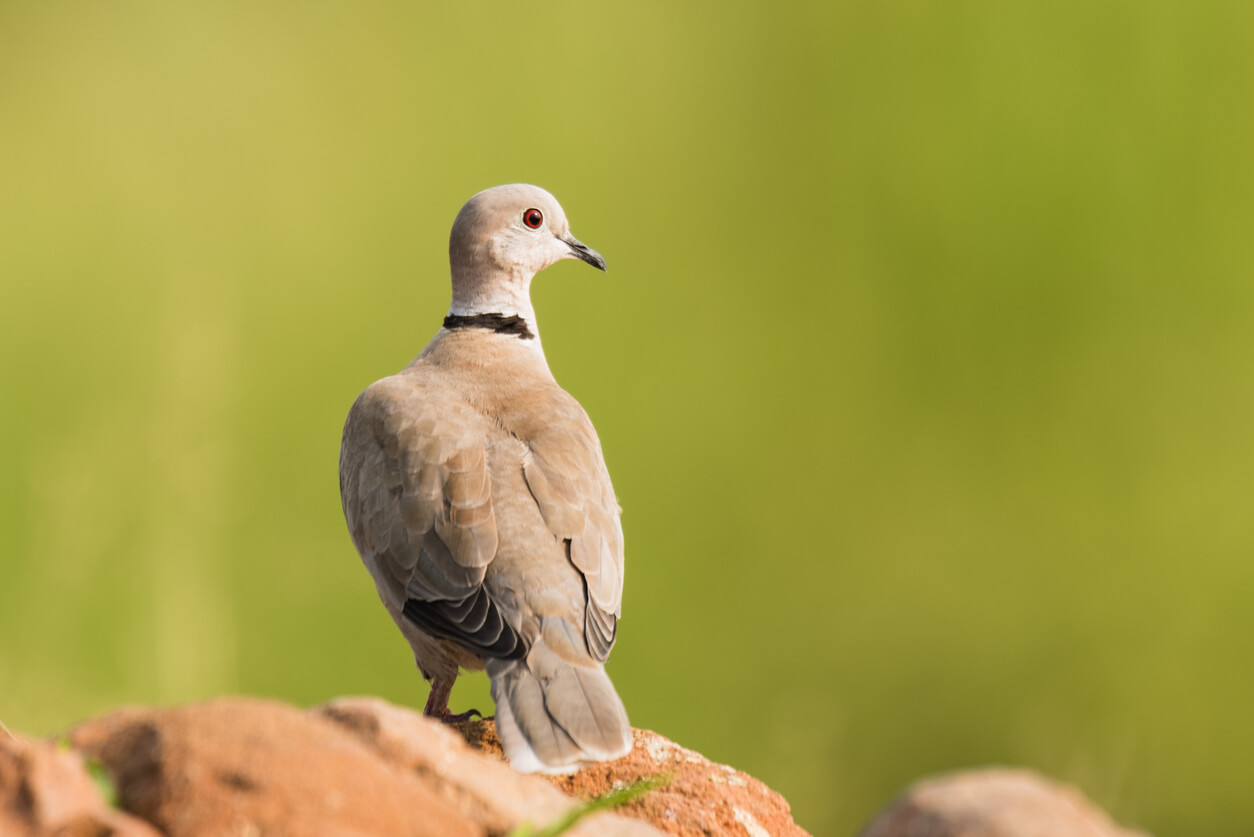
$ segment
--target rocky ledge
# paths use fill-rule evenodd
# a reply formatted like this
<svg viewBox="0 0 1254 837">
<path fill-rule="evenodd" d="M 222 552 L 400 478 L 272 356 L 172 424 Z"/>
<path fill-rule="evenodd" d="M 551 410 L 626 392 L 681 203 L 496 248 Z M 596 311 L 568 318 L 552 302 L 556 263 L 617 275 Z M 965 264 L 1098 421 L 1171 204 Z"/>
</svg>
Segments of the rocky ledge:
<svg viewBox="0 0 1254 837">
<path fill-rule="evenodd" d="M 804 837 L 783 798 L 757 780 L 645 730 L 634 730 L 635 748 L 620 760 L 590 766 L 568 777 L 522 776 L 506 766 L 491 721 L 473 721 L 453 728 L 374 698 L 344 698 L 307 711 L 272 701 L 232 698 L 170 709 L 126 708 L 84 723 L 56 741 L 29 739 L 0 729 L 0 835 L 11 837 L 176 837 L 308 835 L 331 837 L 507 837 L 525 823 L 545 827 L 581 803 L 647 778 L 666 775 L 666 784 L 614 811 L 587 816 L 563 834 L 604 837 L 724 837 Z M 1003 837 L 1054 834 L 1132 837 L 1076 792 L 1025 771 L 984 770 L 927 780 L 915 786 L 867 827 L 864 837 Z"/>
<path fill-rule="evenodd" d="M 0 835 L 74 837 L 207 837 L 211 835 L 325 835 L 329 837 L 504 837 L 526 821 L 537 827 L 552 823 L 579 802 L 625 786 L 641 778 L 667 774 L 669 783 L 616 810 L 586 817 L 566 834 L 588 837 L 654 837 L 664 834 L 804 837 L 783 798 L 752 777 L 714 763 L 651 732 L 636 730 L 633 752 L 615 762 L 593 765 L 572 776 L 546 777 L 517 774 L 504 763 L 491 721 L 472 721 L 454 729 L 378 699 L 346 697 L 307 711 L 272 701 L 232 698 L 170 709 L 123 709 L 77 726 L 61 741 L 38 741 L 0 732 Z"/>
</svg>

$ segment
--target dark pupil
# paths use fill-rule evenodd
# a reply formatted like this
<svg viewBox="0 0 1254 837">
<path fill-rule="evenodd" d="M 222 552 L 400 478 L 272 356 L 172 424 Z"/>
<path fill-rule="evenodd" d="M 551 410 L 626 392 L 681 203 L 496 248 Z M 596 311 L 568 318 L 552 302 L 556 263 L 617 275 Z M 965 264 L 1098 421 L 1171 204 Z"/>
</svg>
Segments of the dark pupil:
<svg viewBox="0 0 1254 837">
<path fill-rule="evenodd" d="M 541 214 L 537 211 L 533 210 L 528 212 L 525 219 L 528 226 L 537 227 L 541 224 L 542 218 Z"/>
</svg>

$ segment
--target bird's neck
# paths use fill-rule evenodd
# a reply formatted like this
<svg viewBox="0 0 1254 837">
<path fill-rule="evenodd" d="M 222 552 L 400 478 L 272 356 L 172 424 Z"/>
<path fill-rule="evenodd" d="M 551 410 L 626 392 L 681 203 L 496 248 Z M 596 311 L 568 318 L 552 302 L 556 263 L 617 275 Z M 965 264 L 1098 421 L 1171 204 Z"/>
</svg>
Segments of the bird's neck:
<svg viewBox="0 0 1254 837">
<path fill-rule="evenodd" d="M 539 343 L 536 316 L 529 297 L 530 275 L 513 276 L 503 274 L 489 277 L 479 276 L 473 281 L 454 276 L 452 300 L 444 325 L 445 329 L 481 328 Z"/>
</svg>

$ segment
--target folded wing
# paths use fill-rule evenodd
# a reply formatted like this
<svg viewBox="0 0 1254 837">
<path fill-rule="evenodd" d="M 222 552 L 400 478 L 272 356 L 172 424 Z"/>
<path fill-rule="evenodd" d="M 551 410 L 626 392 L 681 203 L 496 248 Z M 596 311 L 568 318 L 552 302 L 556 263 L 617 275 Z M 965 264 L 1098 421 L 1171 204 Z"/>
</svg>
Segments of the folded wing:
<svg viewBox="0 0 1254 837">
<path fill-rule="evenodd" d="M 583 574 L 587 600 L 582 629 L 588 651 L 597 661 L 605 662 L 615 641 L 617 620 L 621 615 L 624 556 L 620 512 L 598 440 L 587 415 L 574 399 L 562 392 L 550 407 L 555 419 L 540 433 L 529 440 L 529 455 L 524 462 L 524 476 L 548 528 L 565 542 L 570 561 Z"/>
<path fill-rule="evenodd" d="M 525 655 L 528 644 L 483 586 L 486 569 L 497 553 L 498 539 L 484 448 L 487 429 L 481 416 L 460 400 L 413 376 L 399 375 L 379 381 L 365 391 L 354 405 L 345 426 L 340 463 L 341 499 L 354 542 L 374 576 L 388 611 L 404 616 L 432 635 L 447 638 L 479 656 L 512 659 Z"/>
</svg>

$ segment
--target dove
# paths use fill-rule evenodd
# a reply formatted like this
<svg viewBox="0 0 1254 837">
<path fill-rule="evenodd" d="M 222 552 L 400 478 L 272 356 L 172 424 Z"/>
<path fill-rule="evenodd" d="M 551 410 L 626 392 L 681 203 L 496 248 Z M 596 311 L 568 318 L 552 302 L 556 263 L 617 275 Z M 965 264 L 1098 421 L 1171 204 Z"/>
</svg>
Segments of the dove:
<svg viewBox="0 0 1254 837">
<path fill-rule="evenodd" d="M 472 196 L 456 216 L 450 237 L 451 305 L 440 329 L 417 357 L 398 373 L 371 384 L 355 401 L 344 425 L 339 466 L 343 511 L 354 544 L 382 602 L 411 647 L 418 669 L 431 684 L 424 715 L 455 722 L 476 713 L 451 714 L 447 701 L 459 671 L 485 670 L 490 682 L 498 734 L 511 765 L 521 772 L 568 773 L 587 763 L 619 758 L 631 750 L 632 736 L 625 709 L 604 668 L 618 633 L 624 574 L 624 544 L 619 507 L 596 431 L 582 406 L 556 383 L 545 358 L 529 293 L 534 275 L 560 260 L 577 259 L 605 272 L 604 258 L 572 236 L 564 210 L 551 194 L 535 185 L 515 184 L 490 188 Z"/>
</svg>

